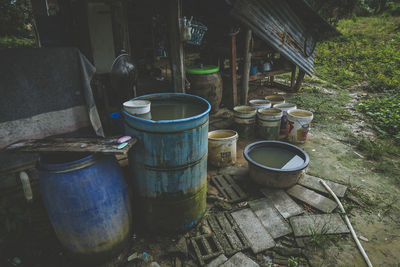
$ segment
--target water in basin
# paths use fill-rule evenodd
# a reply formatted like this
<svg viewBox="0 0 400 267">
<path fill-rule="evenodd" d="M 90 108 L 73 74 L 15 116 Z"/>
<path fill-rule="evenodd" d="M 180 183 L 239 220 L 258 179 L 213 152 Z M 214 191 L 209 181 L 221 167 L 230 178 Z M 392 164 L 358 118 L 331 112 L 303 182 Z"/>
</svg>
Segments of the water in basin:
<svg viewBox="0 0 400 267">
<path fill-rule="evenodd" d="M 290 169 L 298 167 L 304 164 L 304 160 L 295 153 L 286 149 L 278 147 L 262 147 L 260 148 L 256 148 L 249 152 L 249 157 L 256 162 L 262 165 L 273 168 L 282 169 Z"/>
</svg>

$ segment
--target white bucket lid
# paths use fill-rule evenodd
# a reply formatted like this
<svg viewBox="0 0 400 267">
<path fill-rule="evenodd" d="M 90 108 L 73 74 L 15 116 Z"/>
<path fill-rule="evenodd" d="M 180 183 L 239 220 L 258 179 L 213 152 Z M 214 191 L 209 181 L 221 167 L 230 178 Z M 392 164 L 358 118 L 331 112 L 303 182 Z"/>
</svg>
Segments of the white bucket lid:
<svg viewBox="0 0 400 267">
<path fill-rule="evenodd" d="M 144 114 L 150 112 L 150 108 L 151 102 L 146 100 L 130 100 L 123 103 L 123 106 L 126 111 L 131 114 Z"/>
</svg>

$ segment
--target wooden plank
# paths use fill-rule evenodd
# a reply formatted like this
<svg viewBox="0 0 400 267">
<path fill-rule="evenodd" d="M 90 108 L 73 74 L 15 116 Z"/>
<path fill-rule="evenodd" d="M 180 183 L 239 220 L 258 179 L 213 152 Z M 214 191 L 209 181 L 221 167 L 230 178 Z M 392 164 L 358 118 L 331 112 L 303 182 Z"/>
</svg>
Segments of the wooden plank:
<svg viewBox="0 0 400 267">
<path fill-rule="evenodd" d="M 184 60 L 184 56 L 183 43 L 181 40 L 181 29 L 180 24 L 178 19 L 182 17 L 181 0 L 170 0 L 169 3 L 168 21 L 169 23 L 168 27 L 169 29 L 169 46 L 170 58 L 169 56 L 171 66 L 173 81 L 174 91 L 184 93 L 185 91 L 185 79 Z"/>
<path fill-rule="evenodd" d="M 249 242 L 252 251 L 256 254 L 270 248 L 274 247 L 275 243 L 271 235 L 267 231 L 253 212 L 250 208 L 234 211 L 231 214 L 233 218 L 236 222 Z"/>
<path fill-rule="evenodd" d="M 290 223 L 293 229 L 294 234 L 296 237 L 303 236 L 310 236 L 316 234 L 338 234 L 349 233 L 349 230 L 343 220 L 337 212 L 333 214 L 326 214 L 310 215 L 298 216 L 290 218 Z"/>
<path fill-rule="evenodd" d="M 298 74 L 295 85 L 294 84 L 293 91 L 297 92 L 300 88 L 305 75 L 305 72 L 304 71 L 300 69 L 298 73 Z"/>
<path fill-rule="evenodd" d="M 304 213 L 304 211 L 285 191 L 281 190 L 277 190 L 266 188 L 262 188 L 260 191 L 267 197 L 282 216 L 286 219 L 290 218 L 290 217 Z"/>
<path fill-rule="evenodd" d="M 300 178 L 298 182 L 298 184 L 299 184 L 303 186 L 314 190 L 323 193 L 329 194 L 326 190 L 321 184 L 320 181 L 322 180 L 326 182 L 327 184 L 338 197 L 344 197 L 345 193 L 347 189 L 347 186 L 330 181 L 306 174 Z"/>
<path fill-rule="evenodd" d="M 249 81 L 252 81 L 262 79 L 268 77 L 277 75 L 291 72 L 291 70 L 283 69 L 279 69 L 281 70 L 275 70 L 267 72 L 264 72 L 260 74 L 252 75 L 249 77 Z"/>
<path fill-rule="evenodd" d="M 283 218 L 278 212 L 270 201 L 265 198 L 255 200 L 248 202 L 250 207 L 257 216 L 261 222 L 274 239 L 290 234 L 292 230 L 290 226 Z"/>
<path fill-rule="evenodd" d="M 294 185 L 294 186 L 288 189 L 287 192 L 289 195 L 299 200 L 304 202 L 317 209 L 323 212 L 328 213 L 332 212 L 337 206 L 337 203 L 326 197 L 306 188 L 300 185 Z"/>
<path fill-rule="evenodd" d="M 238 101 L 237 98 L 237 73 L 236 68 L 237 64 L 236 51 L 236 37 L 237 36 L 233 35 L 231 37 L 232 44 L 231 45 L 232 48 L 231 53 L 231 63 L 232 81 L 232 87 L 233 105 L 234 107 L 237 106 Z"/>
<path fill-rule="evenodd" d="M 293 88 L 295 84 L 296 78 L 296 65 L 293 65 L 292 70 L 291 78 L 290 87 Z"/>
<path fill-rule="evenodd" d="M 128 141 L 126 146 L 121 149 L 118 149 L 119 143 L 118 145 L 117 141 L 120 137 L 114 137 L 110 138 L 106 138 L 102 139 L 98 138 L 50 138 L 35 140 L 31 140 L 21 141 L 10 145 L 3 150 L 7 151 L 30 152 L 89 152 L 93 153 L 116 154 L 126 154 L 129 150 L 138 140 L 134 137 Z"/>
<path fill-rule="evenodd" d="M 270 50 L 266 50 L 252 51 L 251 54 L 253 57 L 263 56 L 266 56 L 268 54 L 275 53 L 275 51 L 271 49 Z"/>
<path fill-rule="evenodd" d="M 243 80 L 242 78 L 242 99 L 241 104 L 246 105 L 248 101 L 249 81 L 250 69 L 251 61 L 250 44 L 252 36 L 252 32 L 248 27 L 245 32 L 245 36 L 244 55 Z"/>
</svg>

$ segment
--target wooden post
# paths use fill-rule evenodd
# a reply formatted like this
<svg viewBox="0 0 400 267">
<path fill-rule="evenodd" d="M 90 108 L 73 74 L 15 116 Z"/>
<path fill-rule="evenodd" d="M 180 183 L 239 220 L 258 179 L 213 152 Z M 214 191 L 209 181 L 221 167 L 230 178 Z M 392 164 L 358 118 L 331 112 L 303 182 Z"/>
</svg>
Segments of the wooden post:
<svg viewBox="0 0 400 267">
<path fill-rule="evenodd" d="M 292 70 L 291 77 L 291 81 L 290 86 L 293 90 L 295 83 L 296 79 L 295 75 L 296 77 L 296 65 L 293 65 Z"/>
<path fill-rule="evenodd" d="M 297 78 L 296 83 L 293 88 L 293 91 L 297 92 L 300 88 L 300 87 L 305 75 L 305 72 L 303 70 L 299 69 L 299 72 Z"/>
<path fill-rule="evenodd" d="M 233 106 L 237 106 L 237 73 L 236 68 L 237 64 L 236 49 L 236 36 L 234 35 L 231 36 L 232 44 L 232 53 L 231 62 L 232 80 L 232 90 L 233 102 Z"/>
<path fill-rule="evenodd" d="M 179 19 L 181 16 L 181 0 L 170 0 L 169 3 L 168 22 L 169 20 L 169 57 L 171 66 L 172 74 L 173 81 L 174 91 L 184 93 L 185 91 L 185 75 L 184 66 L 183 43 L 181 40 L 181 29 Z"/>
<path fill-rule="evenodd" d="M 252 32 L 248 27 L 245 31 L 244 55 L 244 63 L 243 74 L 242 83 L 243 81 L 242 88 L 242 99 L 241 104 L 246 105 L 248 101 L 249 81 L 249 80 L 251 61 L 250 44 L 252 36 Z"/>
</svg>

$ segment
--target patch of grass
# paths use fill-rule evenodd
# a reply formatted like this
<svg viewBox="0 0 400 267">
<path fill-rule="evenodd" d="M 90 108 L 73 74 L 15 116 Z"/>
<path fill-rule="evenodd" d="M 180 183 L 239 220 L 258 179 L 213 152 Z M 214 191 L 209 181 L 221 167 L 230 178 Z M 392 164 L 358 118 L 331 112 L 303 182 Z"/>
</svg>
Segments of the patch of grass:
<svg viewBox="0 0 400 267">
<path fill-rule="evenodd" d="M 297 104 L 298 108 L 305 109 L 314 112 L 314 117 L 313 121 L 320 123 L 337 121 L 338 122 L 350 118 L 350 113 L 344 107 L 345 103 L 347 103 L 350 99 L 348 92 L 344 90 L 338 89 L 333 92 L 325 91 L 322 88 L 313 86 L 305 86 L 300 94 L 295 95 L 291 101 Z"/>
<path fill-rule="evenodd" d="M 365 100 L 358 104 L 358 110 L 367 116 L 372 123 L 372 125 L 382 137 L 388 136 L 393 137 L 399 141 L 400 141 L 400 94 L 395 94 L 387 96 L 379 97 L 379 96 Z"/>
<path fill-rule="evenodd" d="M 354 186 L 350 189 L 349 189 L 354 196 L 365 205 L 362 206 L 362 208 L 365 212 L 372 213 L 374 210 L 378 205 L 378 201 L 373 199 L 365 193 L 363 191 L 360 187 L 356 186 Z"/>
<path fill-rule="evenodd" d="M 329 228 L 328 224 L 324 224 L 320 230 L 316 230 L 312 228 L 310 229 L 311 235 L 309 240 L 309 244 L 312 246 L 324 249 L 328 248 L 332 242 L 334 243 L 338 241 L 341 237 L 342 236 L 338 235 L 327 234 Z"/>
<path fill-rule="evenodd" d="M 295 257 L 291 256 L 288 260 L 287 263 L 287 267 L 293 267 L 306 266 L 307 264 L 307 260 L 303 258 L 299 257 Z"/>
<path fill-rule="evenodd" d="M 315 66 L 315 73 L 318 77 L 344 87 L 351 87 L 358 84 L 364 83 L 363 89 L 371 91 L 379 91 L 392 90 L 400 88 L 400 32 L 398 29 L 400 22 L 400 17 L 380 16 L 366 17 L 339 21 L 338 30 L 343 34 L 335 40 L 319 43 L 316 51 Z"/>
<path fill-rule="evenodd" d="M 389 177 L 394 178 L 397 183 L 400 183 L 400 164 L 399 160 L 400 154 L 400 147 L 397 142 L 393 141 L 390 139 L 381 139 L 371 140 L 365 138 L 357 140 L 355 144 L 357 148 L 367 159 L 374 160 L 373 165 L 375 172 L 383 173 L 385 176 Z"/>
<path fill-rule="evenodd" d="M 386 152 L 385 149 L 387 147 L 380 142 L 375 142 L 369 139 L 363 138 L 362 139 L 358 139 L 356 142 L 356 146 L 363 154 L 367 159 L 376 160 L 380 160 Z"/>
</svg>

